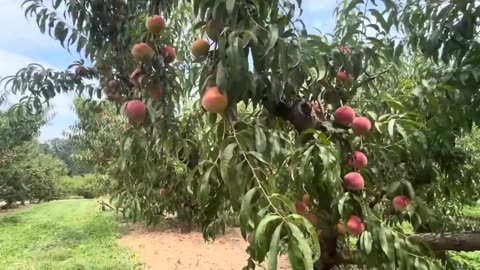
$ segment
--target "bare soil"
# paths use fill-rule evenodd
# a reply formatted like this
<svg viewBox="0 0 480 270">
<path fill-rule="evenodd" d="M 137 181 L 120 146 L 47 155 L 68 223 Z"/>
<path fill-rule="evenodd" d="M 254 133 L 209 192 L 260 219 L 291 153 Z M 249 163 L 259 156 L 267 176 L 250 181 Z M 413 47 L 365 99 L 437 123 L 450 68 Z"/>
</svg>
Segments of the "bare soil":
<svg viewBox="0 0 480 270">
<path fill-rule="evenodd" d="M 13 208 L 4 209 L 0 209 L 0 218 L 5 217 L 11 214 L 12 214 L 17 211 L 25 209 L 32 207 L 32 205 L 31 204 L 27 204 L 25 205 L 20 205 L 16 206 Z"/>
<path fill-rule="evenodd" d="M 195 231 L 188 233 L 180 233 L 180 229 L 169 226 L 169 228 L 153 230 L 140 227 L 136 228 L 128 234 L 119 239 L 120 245 L 128 247 L 137 252 L 144 263 L 145 269 L 160 270 L 190 270 L 194 269 L 207 270 L 241 270 L 247 263 L 248 256 L 245 250 L 249 244 L 242 237 L 239 229 L 234 228 L 226 230 L 225 235 L 221 235 L 212 243 L 205 242 L 201 232 Z M 283 270 L 287 270 L 291 269 L 287 258 L 281 257 L 279 261 L 278 269 Z M 268 269 L 265 263 L 257 269 Z"/>
</svg>

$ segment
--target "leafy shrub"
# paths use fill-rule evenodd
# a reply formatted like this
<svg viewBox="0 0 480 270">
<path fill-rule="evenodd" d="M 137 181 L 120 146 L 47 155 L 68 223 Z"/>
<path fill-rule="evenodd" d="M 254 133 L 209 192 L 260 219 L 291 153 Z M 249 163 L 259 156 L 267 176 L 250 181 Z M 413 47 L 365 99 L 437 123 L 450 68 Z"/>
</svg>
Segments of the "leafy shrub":
<svg viewBox="0 0 480 270">
<path fill-rule="evenodd" d="M 104 179 L 100 176 L 95 174 L 88 174 L 83 176 L 79 175 L 70 177 L 68 176 L 63 177 L 59 182 L 59 183 L 63 196 L 79 196 L 85 198 L 94 198 L 99 196 L 104 193 L 104 189 L 102 184 Z"/>
</svg>

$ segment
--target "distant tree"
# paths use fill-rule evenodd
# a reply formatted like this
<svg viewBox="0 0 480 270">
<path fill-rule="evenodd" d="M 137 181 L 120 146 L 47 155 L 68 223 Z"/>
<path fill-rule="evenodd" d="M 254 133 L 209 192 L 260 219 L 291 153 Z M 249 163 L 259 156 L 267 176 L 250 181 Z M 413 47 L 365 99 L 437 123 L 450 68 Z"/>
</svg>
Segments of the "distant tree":
<svg viewBox="0 0 480 270">
<path fill-rule="evenodd" d="M 68 175 L 80 175 L 87 174 L 93 172 L 93 167 L 73 161 L 72 155 L 75 154 L 75 147 L 74 143 L 71 139 L 67 138 L 55 138 L 50 140 L 43 144 L 42 143 L 42 148 L 48 153 L 53 155 L 64 161 L 68 169 Z"/>
</svg>

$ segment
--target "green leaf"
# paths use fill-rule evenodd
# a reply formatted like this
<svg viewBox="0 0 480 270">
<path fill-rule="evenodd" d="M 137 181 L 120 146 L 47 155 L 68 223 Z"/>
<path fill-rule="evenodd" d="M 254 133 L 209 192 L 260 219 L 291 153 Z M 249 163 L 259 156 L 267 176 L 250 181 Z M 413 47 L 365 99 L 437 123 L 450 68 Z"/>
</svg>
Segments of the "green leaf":
<svg viewBox="0 0 480 270">
<path fill-rule="evenodd" d="M 397 181 L 390 183 L 388 187 L 387 186 L 386 194 L 389 195 L 393 195 L 399 187 L 401 185 L 401 181 Z"/>
<path fill-rule="evenodd" d="M 360 240 L 360 242 L 364 249 L 366 254 L 368 255 L 371 253 L 372 249 L 372 245 L 373 243 L 371 233 L 367 231 L 366 231 L 361 235 Z"/>
<path fill-rule="evenodd" d="M 267 256 L 269 261 L 268 264 L 268 269 L 273 270 L 277 270 L 278 265 L 277 264 L 278 260 L 278 256 L 280 249 L 280 236 L 282 228 L 284 223 L 283 222 L 278 225 L 273 234 L 270 243 L 270 248 Z"/>
<path fill-rule="evenodd" d="M 297 243 L 295 247 L 288 246 L 289 250 L 291 249 L 289 248 L 294 248 L 299 250 L 302 256 L 303 266 L 303 268 L 295 268 L 293 269 L 298 269 L 313 270 L 313 265 L 312 252 L 308 243 L 300 229 L 292 223 L 288 223 L 289 228 L 291 233 L 290 238 L 294 238 L 296 243 Z"/>
<path fill-rule="evenodd" d="M 225 182 L 227 185 L 229 180 L 228 173 L 230 165 L 229 165 L 231 160 L 233 156 L 234 149 L 237 147 L 237 143 L 232 143 L 225 147 L 221 155 L 220 162 L 220 170 L 222 178 Z"/>
<path fill-rule="evenodd" d="M 214 167 L 213 165 L 204 173 L 203 178 L 198 192 L 198 196 L 199 202 L 202 207 L 204 207 L 207 205 L 210 198 L 210 186 L 209 182 L 210 178 L 210 175 Z"/>
<path fill-rule="evenodd" d="M 247 238 L 248 223 L 249 221 L 252 209 L 252 201 L 256 193 L 256 192 L 260 190 L 259 187 L 255 187 L 251 189 L 250 189 L 244 196 L 242 200 L 240 212 L 239 217 L 241 233 L 244 239 L 246 240 Z"/>
<path fill-rule="evenodd" d="M 278 27 L 276 24 L 272 24 L 270 25 L 269 38 L 269 42 L 267 47 L 265 53 L 266 54 L 274 47 L 278 39 L 279 33 Z"/>
<path fill-rule="evenodd" d="M 236 0 L 227 0 L 226 3 L 227 14 L 231 16 L 233 13 L 234 8 Z"/>
<path fill-rule="evenodd" d="M 270 245 L 269 238 L 271 238 L 271 235 L 266 235 L 267 231 L 267 226 L 271 223 L 273 222 L 281 219 L 281 217 L 279 216 L 268 214 L 259 223 L 255 232 L 255 238 L 254 236 L 256 248 L 256 259 L 259 261 L 263 261 L 268 250 Z"/>
<path fill-rule="evenodd" d="M 255 128 L 255 143 L 257 151 L 261 152 L 265 151 L 267 145 L 266 144 L 266 138 L 265 134 L 261 128 L 257 125 Z"/>
<path fill-rule="evenodd" d="M 390 136 L 393 141 L 394 138 L 394 131 L 396 119 L 393 119 L 388 122 L 388 131 Z"/>
<path fill-rule="evenodd" d="M 387 233 L 385 229 L 381 227 L 378 233 L 380 244 L 382 250 L 389 259 L 392 259 L 392 255 L 393 255 L 390 249 L 390 243 L 387 239 Z"/>
</svg>

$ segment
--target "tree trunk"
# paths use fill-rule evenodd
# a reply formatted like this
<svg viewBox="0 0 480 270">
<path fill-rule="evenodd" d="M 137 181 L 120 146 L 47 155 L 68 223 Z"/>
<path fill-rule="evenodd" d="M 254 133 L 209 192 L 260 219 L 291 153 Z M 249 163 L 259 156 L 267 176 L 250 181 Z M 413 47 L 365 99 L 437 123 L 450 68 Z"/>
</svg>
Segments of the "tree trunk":
<svg viewBox="0 0 480 270">
<path fill-rule="evenodd" d="M 480 231 L 473 231 L 469 232 L 460 232 L 439 234 L 431 233 L 427 233 L 417 234 L 410 236 L 410 240 L 419 242 L 424 244 L 434 251 L 476 251 L 480 250 Z"/>
</svg>

